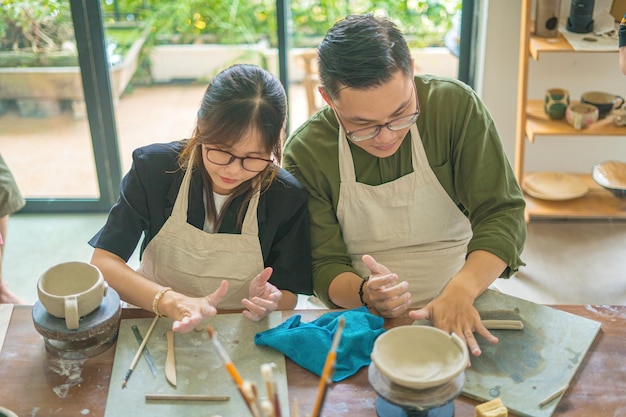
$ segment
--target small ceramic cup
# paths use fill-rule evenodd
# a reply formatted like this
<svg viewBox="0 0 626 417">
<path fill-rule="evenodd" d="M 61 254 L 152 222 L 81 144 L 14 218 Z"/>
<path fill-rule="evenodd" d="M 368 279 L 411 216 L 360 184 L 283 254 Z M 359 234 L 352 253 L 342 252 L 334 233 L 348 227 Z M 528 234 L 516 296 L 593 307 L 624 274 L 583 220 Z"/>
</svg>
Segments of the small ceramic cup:
<svg viewBox="0 0 626 417">
<path fill-rule="evenodd" d="M 546 90 L 544 98 L 544 111 L 548 114 L 551 119 L 564 119 L 567 107 L 570 103 L 570 98 L 568 90 L 560 88 L 552 88 L 547 90 Z"/>
<path fill-rule="evenodd" d="M 613 110 L 619 108 L 624 105 L 624 98 L 614 94 L 595 91 L 583 93 L 581 97 L 581 103 L 590 104 L 598 108 L 599 114 L 599 120 L 605 117 Z"/>
<path fill-rule="evenodd" d="M 572 104 L 567 107 L 566 114 L 566 119 L 569 124 L 572 125 L 575 129 L 580 130 L 588 126 L 597 121 L 599 117 L 599 113 L 598 108 L 592 105 L 588 104 L 581 103 L 579 104 Z"/>
<path fill-rule="evenodd" d="M 99 307 L 109 287 L 98 268 L 93 265 L 83 262 L 66 262 L 52 267 L 43 273 L 38 282 L 37 287 L 39 300 L 48 313 L 59 318 L 64 318 L 68 329 L 78 329 L 80 318 L 89 314 Z"/>
</svg>

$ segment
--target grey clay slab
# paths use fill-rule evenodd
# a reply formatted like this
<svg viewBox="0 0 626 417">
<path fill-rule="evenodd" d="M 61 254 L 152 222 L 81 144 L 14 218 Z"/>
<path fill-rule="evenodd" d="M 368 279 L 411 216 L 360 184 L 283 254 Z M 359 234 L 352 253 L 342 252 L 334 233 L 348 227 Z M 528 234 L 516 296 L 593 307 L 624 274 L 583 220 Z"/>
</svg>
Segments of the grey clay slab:
<svg viewBox="0 0 626 417">
<path fill-rule="evenodd" d="M 520 331 L 510 330 L 495 330 L 491 332 L 499 338 L 499 344 L 493 345 L 476 335 L 482 351 L 480 356 L 471 358 L 471 367 L 465 371 L 466 382 L 462 394 L 485 402 L 499 397 L 508 409 L 519 416 L 548 417 L 552 415 L 560 399 L 555 400 L 543 407 L 539 407 L 539 403 L 570 382 L 581 364 L 600 329 L 600 323 L 589 319 L 504 294 L 496 291 L 489 290 L 476 300 L 475 304 L 483 319 L 518 319 L 523 321 L 524 329 Z"/>
</svg>

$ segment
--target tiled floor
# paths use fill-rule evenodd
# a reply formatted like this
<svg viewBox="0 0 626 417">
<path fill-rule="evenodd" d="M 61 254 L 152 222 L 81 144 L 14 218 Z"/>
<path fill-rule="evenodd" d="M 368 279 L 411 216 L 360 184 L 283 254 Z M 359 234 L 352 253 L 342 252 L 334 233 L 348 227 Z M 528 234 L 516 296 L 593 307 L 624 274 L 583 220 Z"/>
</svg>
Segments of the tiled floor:
<svg viewBox="0 0 626 417">
<path fill-rule="evenodd" d="M 564 222 L 531 222 L 523 258 L 527 265 L 512 279 L 496 281 L 502 291 L 540 303 L 559 304 L 626 304 L 626 222 Z M 0 150 L 10 164 L 25 195 L 55 195 L 55 190 L 79 189 L 78 195 L 95 193 L 95 175 L 90 167 L 92 159 L 86 124 L 66 116 L 50 121 L 34 119 L 18 120 L 16 115 L 0 116 Z M 86 243 L 105 221 L 106 214 L 32 215 L 17 214 L 10 219 L 3 271 L 9 286 L 29 304 L 36 301 L 36 281 L 49 266 L 68 260 L 90 260 L 92 248 Z M 182 138 L 189 134 L 204 86 L 162 86 L 154 88 L 138 88 L 119 102 L 117 114 L 121 156 L 124 170 L 129 168 L 131 150 L 146 143 Z M 290 91 L 291 125 L 296 126 L 307 116 L 301 87 L 295 86 Z M 61 181 L 50 179 L 60 172 L 73 174 Z M 133 257 L 130 265 L 137 266 L 139 262 Z M 57 166 L 49 166 L 51 162 L 60 161 Z M 88 164 L 74 162 L 88 159 Z M 75 163 L 67 165 L 68 158 Z"/>
</svg>

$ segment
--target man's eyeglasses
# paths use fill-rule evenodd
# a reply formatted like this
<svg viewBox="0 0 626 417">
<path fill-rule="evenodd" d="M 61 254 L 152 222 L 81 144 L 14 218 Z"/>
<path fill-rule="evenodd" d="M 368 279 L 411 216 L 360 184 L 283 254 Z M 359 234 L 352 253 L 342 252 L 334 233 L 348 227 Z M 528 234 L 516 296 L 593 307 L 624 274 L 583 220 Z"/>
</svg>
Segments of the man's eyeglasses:
<svg viewBox="0 0 626 417">
<path fill-rule="evenodd" d="M 373 138 L 379 134 L 383 127 L 385 127 L 392 131 L 396 131 L 404 129 L 414 124 L 417 120 L 420 114 L 419 99 L 418 101 L 416 90 L 414 90 L 416 101 L 416 110 L 414 113 L 394 119 L 384 124 L 376 125 L 345 132 L 346 137 L 354 142 L 364 141 Z M 345 125 L 335 109 L 335 114 L 344 127 Z"/>
<path fill-rule="evenodd" d="M 234 155 L 232 153 L 222 150 L 205 146 L 203 146 L 205 150 L 207 159 L 212 163 L 223 166 L 229 165 L 236 160 L 240 160 L 243 168 L 244 169 L 251 172 L 262 172 L 269 164 L 273 162 L 273 159 L 267 159 L 255 157 L 242 157 Z"/>
</svg>

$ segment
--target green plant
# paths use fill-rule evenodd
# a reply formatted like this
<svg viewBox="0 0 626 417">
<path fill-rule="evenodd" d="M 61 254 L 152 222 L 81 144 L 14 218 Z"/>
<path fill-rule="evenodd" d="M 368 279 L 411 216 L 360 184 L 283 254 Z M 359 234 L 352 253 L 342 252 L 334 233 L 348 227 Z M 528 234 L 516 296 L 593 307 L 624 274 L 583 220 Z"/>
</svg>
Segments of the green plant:
<svg viewBox="0 0 626 417">
<path fill-rule="evenodd" d="M 152 0 L 146 5 L 140 0 L 108 0 L 103 9 L 109 14 L 113 14 L 113 4 L 117 5 L 121 16 L 128 16 L 132 19 L 154 19 L 153 28 L 156 43 L 217 43 L 228 44 L 251 43 L 266 39 L 272 47 L 277 45 L 275 0 Z M 443 46 L 445 34 L 452 28 L 452 17 L 460 11 L 462 0 L 289 0 L 291 23 L 292 47 L 308 47 L 315 46 L 334 22 L 347 15 L 372 12 L 389 16 L 403 31 L 412 47 Z"/>
<path fill-rule="evenodd" d="M 3 0 L 0 12 L 0 67 L 65 66 L 78 66 L 78 60 L 74 37 L 74 33 L 69 0 Z M 106 27 L 106 38 L 109 45 L 109 51 L 111 63 L 117 57 L 123 54 L 141 34 L 141 28 L 125 25 L 111 25 Z"/>
</svg>

